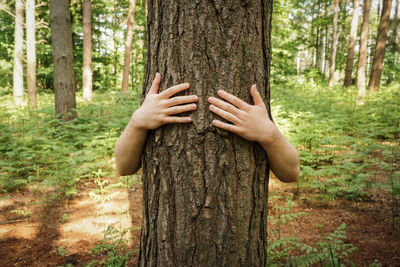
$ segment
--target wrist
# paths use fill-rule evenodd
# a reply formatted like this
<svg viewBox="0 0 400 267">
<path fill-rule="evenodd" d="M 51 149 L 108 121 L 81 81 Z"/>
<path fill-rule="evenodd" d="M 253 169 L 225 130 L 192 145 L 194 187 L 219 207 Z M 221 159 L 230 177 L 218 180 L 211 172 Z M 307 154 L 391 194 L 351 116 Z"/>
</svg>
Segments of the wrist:
<svg viewBox="0 0 400 267">
<path fill-rule="evenodd" d="M 143 123 L 142 124 L 143 120 L 140 115 L 140 108 L 133 113 L 130 120 L 128 124 L 130 128 L 131 128 L 138 131 L 147 131 L 147 129 Z"/>
<path fill-rule="evenodd" d="M 270 129 L 267 134 L 263 135 L 263 138 L 258 142 L 265 148 L 269 148 L 271 147 L 278 142 L 281 137 L 282 139 L 282 135 L 274 124 L 271 121 L 271 125 L 268 126 Z"/>
</svg>

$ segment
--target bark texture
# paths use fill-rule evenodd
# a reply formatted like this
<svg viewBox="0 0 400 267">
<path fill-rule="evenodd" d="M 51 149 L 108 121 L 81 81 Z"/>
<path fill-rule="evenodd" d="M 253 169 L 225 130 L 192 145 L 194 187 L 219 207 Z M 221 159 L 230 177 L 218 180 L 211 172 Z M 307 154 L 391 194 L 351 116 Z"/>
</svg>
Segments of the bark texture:
<svg viewBox="0 0 400 267">
<path fill-rule="evenodd" d="M 369 87 L 370 90 L 373 91 L 377 90 L 379 87 L 382 73 L 384 57 L 385 53 L 386 46 L 387 34 L 389 29 L 390 19 L 390 15 L 392 0 L 383 0 L 382 13 L 378 30 L 378 35 L 376 44 L 375 53 L 370 76 Z"/>
<path fill-rule="evenodd" d="M 369 19 L 370 9 L 372 0 L 364 0 L 363 7 L 363 17 L 361 26 L 360 45 L 358 61 L 357 70 L 356 82 L 356 86 L 358 91 L 358 97 L 362 99 L 365 95 L 365 75 L 367 59 L 367 47 L 368 37 Z"/>
<path fill-rule="evenodd" d="M 336 55 L 337 35 L 337 28 L 338 14 L 339 0 L 334 0 L 334 11 L 333 20 L 332 39 L 331 54 L 329 74 L 329 79 L 328 83 L 329 87 L 332 87 L 334 83 L 335 63 L 336 59 Z"/>
<path fill-rule="evenodd" d="M 349 43 L 347 57 L 345 75 L 344 86 L 348 87 L 349 86 L 351 85 L 352 81 L 353 64 L 354 60 L 354 53 L 356 41 L 358 24 L 358 14 L 359 0 L 353 0 L 353 7 L 352 20 L 349 38 Z"/>
<path fill-rule="evenodd" d="M 27 84 L 29 104 L 31 108 L 36 108 L 37 104 L 36 81 L 36 47 L 35 43 L 36 43 L 35 33 L 36 29 L 35 24 L 35 0 L 26 0 L 26 16 L 27 48 Z"/>
<path fill-rule="evenodd" d="M 23 28 L 24 8 L 22 0 L 15 0 L 15 26 L 14 39 L 14 58 L 13 81 L 13 97 L 15 105 L 23 105 L 23 96 L 24 92 L 23 81 Z"/>
<path fill-rule="evenodd" d="M 72 43 L 71 22 L 69 8 L 69 0 L 50 0 L 50 20 L 52 44 L 52 50 L 54 69 L 55 110 L 56 114 L 68 120 L 76 117 L 76 113 L 74 109 L 76 108 L 75 91 L 76 87 L 75 82 L 74 63 Z"/>
<path fill-rule="evenodd" d="M 92 41 L 91 24 L 92 8 L 91 4 L 91 0 L 84 0 L 82 5 L 83 13 L 83 80 L 82 84 L 83 92 L 83 98 L 91 103 L 93 97 L 92 80 Z"/>
<path fill-rule="evenodd" d="M 134 14 L 136 2 L 135 0 L 129 0 L 128 16 L 127 21 L 127 34 L 125 42 L 124 66 L 123 69 L 122 91 L 122 92 L 126 92 L 128 90 L 129 84 L 129 77 L 130 63 L 132 51 L 133 30 L 134 22 Z"/>
<path fill-rule="evenodd" d="M 148 56 L 146 77 L 142 94 L 146 94 L 157 71 L 162 75 L 161 91 L 173 85 L 184 82 L 190 82 L 191 86 L 187 94 L 199 95 L 198 110 L 191 114 L 194 123 L 183 125 L 168 125 L 148 133 L 143 159 L 143 218 L 138 266 L 265 266 L 267 259 L 267 233 L 266 229 L 267 209 L 267 197 L 269 168 L 266 154 L 259 144 L 247 141 L 235 135 L 217 129 L 210 124 L 215 117 L 208 109 L 207 98 L 216 95 L 217 90 L 224 89 L 250 103 L 249 87 L 255 83 L 269 105 L 270 39 L 272 0 L 264 1 L 194 1 L 148 0 Z"/>
</svg>

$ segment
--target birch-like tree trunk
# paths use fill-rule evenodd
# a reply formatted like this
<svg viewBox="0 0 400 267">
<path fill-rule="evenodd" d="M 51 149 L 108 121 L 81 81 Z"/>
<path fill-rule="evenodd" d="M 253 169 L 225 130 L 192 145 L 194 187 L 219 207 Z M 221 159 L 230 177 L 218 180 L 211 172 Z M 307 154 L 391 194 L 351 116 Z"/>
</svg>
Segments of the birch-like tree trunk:
<svg viewBox="0 0 400 267">
<path fill-rule="evenodd" d="M 36 75 L 36 40 L 35 36 L 36 30 L 35 23 L 35 0 L 26 0 L 26 27 L 27 49 L 27 84 L 29 104 L 32 109 L 37 108 Z"/>
<path fill-rule="evenodd" d="M 24 6 L 22 0 L 15 0 L 15 22 L 14 45 L 14 58 L 13 81 L 13 96 L 14 104 L 19 106 L 23 104 L 24 85 L 23 84 L 23 39 L 24 37 L 23 32 Z"/>
<path fill-rule="evenodd" d="M 349 38 L 349 43 L 347 57 L 345 73 L 344 87 L 345 86 L 347 87 L 351 85 L 352 81 L 353 64 L 354 60 L 354 53 L 356 41 L 358 24 L 358 16 L 359 0 L 353 0 L 353 7 L 352 20 Z"/>
<path fill-rule="evenodd" d="M 130 63 L 132 51 L 133 30 L 134 22 L 134 16 L 136 1 L 134 0 L 129 0 L 128 16 L 127 21 L 127 31 L 125 43 L 124 65 L 123 70 L 122 88 L 121 91 L 125 93 L 128 89 L 129 85 L 129 77 Z"/>
<path fill-rule="evenodd" d="M 83 0 L 83 6 L 82 4 L 83 14 L 83 77 L 82 86 L 83 94 L 83 98 L 88 101 L 91 102 L 93 98 L 92 79 L 92 41 L 91 24 L 92 8 L 91 4 L 91 0 Z"/>
<path fill-rule="evenodd" d="M 331 54 L 329 74 L 329 81 L 328 83 L 329 87 L 333 87 L 334 83 L 335 64 L 336 58 L 337 35 L 337 28 L 338 14 L 339 0 L 334 0 L 334 9 L 333 22 L 332 39 Z"/>
<path fill-rule="evenodd" d="M 370 9 L 372 0 L 364 0 L 363 7 L 363 17 L 361 27 L 360 44 L 358 62 L 357 68 L 356 85 L 358 92 L 358 96 L 361 100 L 365 95 L 365 77 L 367 58 L 367 47 L 368 37 L 369 19 Z"/>
</svg>

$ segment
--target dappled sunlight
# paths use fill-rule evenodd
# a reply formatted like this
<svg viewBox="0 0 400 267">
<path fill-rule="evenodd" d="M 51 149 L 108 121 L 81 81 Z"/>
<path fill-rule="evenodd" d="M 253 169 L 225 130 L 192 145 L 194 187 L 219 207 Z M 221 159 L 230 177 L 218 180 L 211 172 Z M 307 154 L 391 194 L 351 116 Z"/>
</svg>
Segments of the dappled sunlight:
<svg viewBox="0 0 400 267">
<path fill-rule="evenodd" d="M 65 210 L 66 217 L 65 222 L 59 226 L 60 236 L 57 242 L 59 246 L 63 246 L 69 251 L 75 253 L 79 252 L 81 245 L 85 242 L 92 247 L 103 239 L 106 228 L 111 225 L 120 231 L 132 227 L 132 219 L 129 210 L 128 192 L 124 189 L 115 189 L 118 193 L 113 199 L 102 202 L 95 202 L 89 195 L 91 188 L 87 188 L 82 192 L 80 193 L 80 197 L 75 199 L 68 204 Z M 128 230 L 128 237 L 132 235 Z"/>
</svg>

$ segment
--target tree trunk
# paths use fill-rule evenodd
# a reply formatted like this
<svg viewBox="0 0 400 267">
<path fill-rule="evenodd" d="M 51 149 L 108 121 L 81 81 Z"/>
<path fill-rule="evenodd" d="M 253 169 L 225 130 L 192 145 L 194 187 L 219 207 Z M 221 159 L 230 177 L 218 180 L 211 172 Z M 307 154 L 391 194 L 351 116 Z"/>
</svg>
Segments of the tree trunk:
<svg viewBox="0 0 400 267">
<path fill-rule="evenodd" d="M 75 88 L 74 59 L 73 55 L 72 42 L 71 24 L 69 8 L 69 0 L 50 0 L 50 23 L 51 29 L 52 49 L 54 69 L 55 110 L 56 114 L 67 120 L 72 119 L 76 117 L 76 111 Z"/>
<path fill-rule="evenodd" d="M 375 53 L 370 76 L 369 87 L 370 90 L 373 91 L 377 90 L 379 87 L 383 67 L 383 63 L 385 52 L 387 35 L 389 27 L 390 21 L 390 16 L 391 6 L 392 0 L 383 0 L 382 14 L 378 30 L 378 35 L 376 44 Z"/>
<path fill-rule="evenodd" d="M 136 2 L 135 0 L 129 0 L 129 5 L 127 23 L 127 32 L 125 44 L 124 66 L 123 69 L 122 92 L 126 92 L 128 90 L 129 84 L 129 77 L 130 63 L 132 47 L 133 34 L 134 18 L 134 14 Z"/>
<path fill-rule="evenodd" d="M 358 61 L 356 81 L 356 85 L 358 92 L 358 97 L 362 99 L 365 95 L 365 74 L 367 58 L 367 46 L 368 36 L 369 20 L 369 16 L 371 4 L 372 0 L 364 0 L 363 7 L 363 17 L 361 27 L 360 44 Z"/>
<path fill-rule="evenodd" d="M 358 20 L 358 12 L 359 0 L 353 0 L 353 7 L 352 20 L 350 33 L 349 38 L 349 44 L 347 57 L 345 78 L 344 82 L 344 86 L 348 87 L 349 86 L 351 85 L 352 81 L 352 76 L 354 57 L 354 53 L 356 41 L 357 34 Z"/>
<path fill-rule="evenodd" d="M 32 109 L 37 108 L 36 80 L 36 47 L 35 42 L 36 44 L 35 31 L 36 31 L 35 26 L 35 0 L 26 0 L 26 31 L 27 37 L 26 35 L 27 41 L 27 84 L 29 104 Z"/>
<path fill-rule="evenodd" d="M 324 77 L 328 77 L 329 63 L 328 54 L 329 48 L 328 35 L 329 37 L 328 25 L 325 25 L 325 30 L 324 53 L 324 64 L 323 71 Z"/>
<path fill-rule="evenodd" d="M 23 19 L 24 15 L 23 4 L 22 0 L 15 0 L 15 18 L 14 51 L 14 59 L 13 82 L 13 94 L 14 104 L 19 106 L 23 104 L 23 96 L 24 92 L 23 81 Z"/>
<path fill-rule="evenodd" d="M 91 22 L 91 12 L 92 14 L 91 0 L 84 0 L 82 5 L 83 13 L 83 79 L 82 83 L 83 91 L 83 98 L 91 103 L 93 97 L 92 82 L 92 45 Z"/>
<path fill-rule="evenodd" d="M 184 125 L 168 125 L 148 133 L 143 159 L 143 218 L 138 266 L 265 266 L 267 259 L 267 200 L 269 168 L 265 152 L 259 144 L 247 141 L 238 136 L 217 129 L 210 124 L 215 117 L 208 109 L 207 99 L 220 89 L 224 89 L 250 103 L 249 86 L 256 83 L 269 109 L 269 80 L 271 49 L 270 42 L 272 1 L 233 1 L 206 1 L 196 2 L 188 1 L 148 0 L 148 54 L 146 78 L 144 83 L 143 96 L 149 89 L 156 71 L 162 75 L 161 91 L 178 83 L 187 82 L 191 84 L 188 94 L 195 94 L 199 96 L 198 108 L 192 115 L 193 123 Z"/>
<path fill-rule="evenodd" d="M 338 14 L 339 0 L 334 0 L 334 9 L 333 22 L 332 39 L 331 56 L 330 63 L 329 82 L 328 81 L 329 87 L 333 87 L 334 81 L 335 66 L 336 56 L 337 35 L 337 28 Z"/>
</svg>

